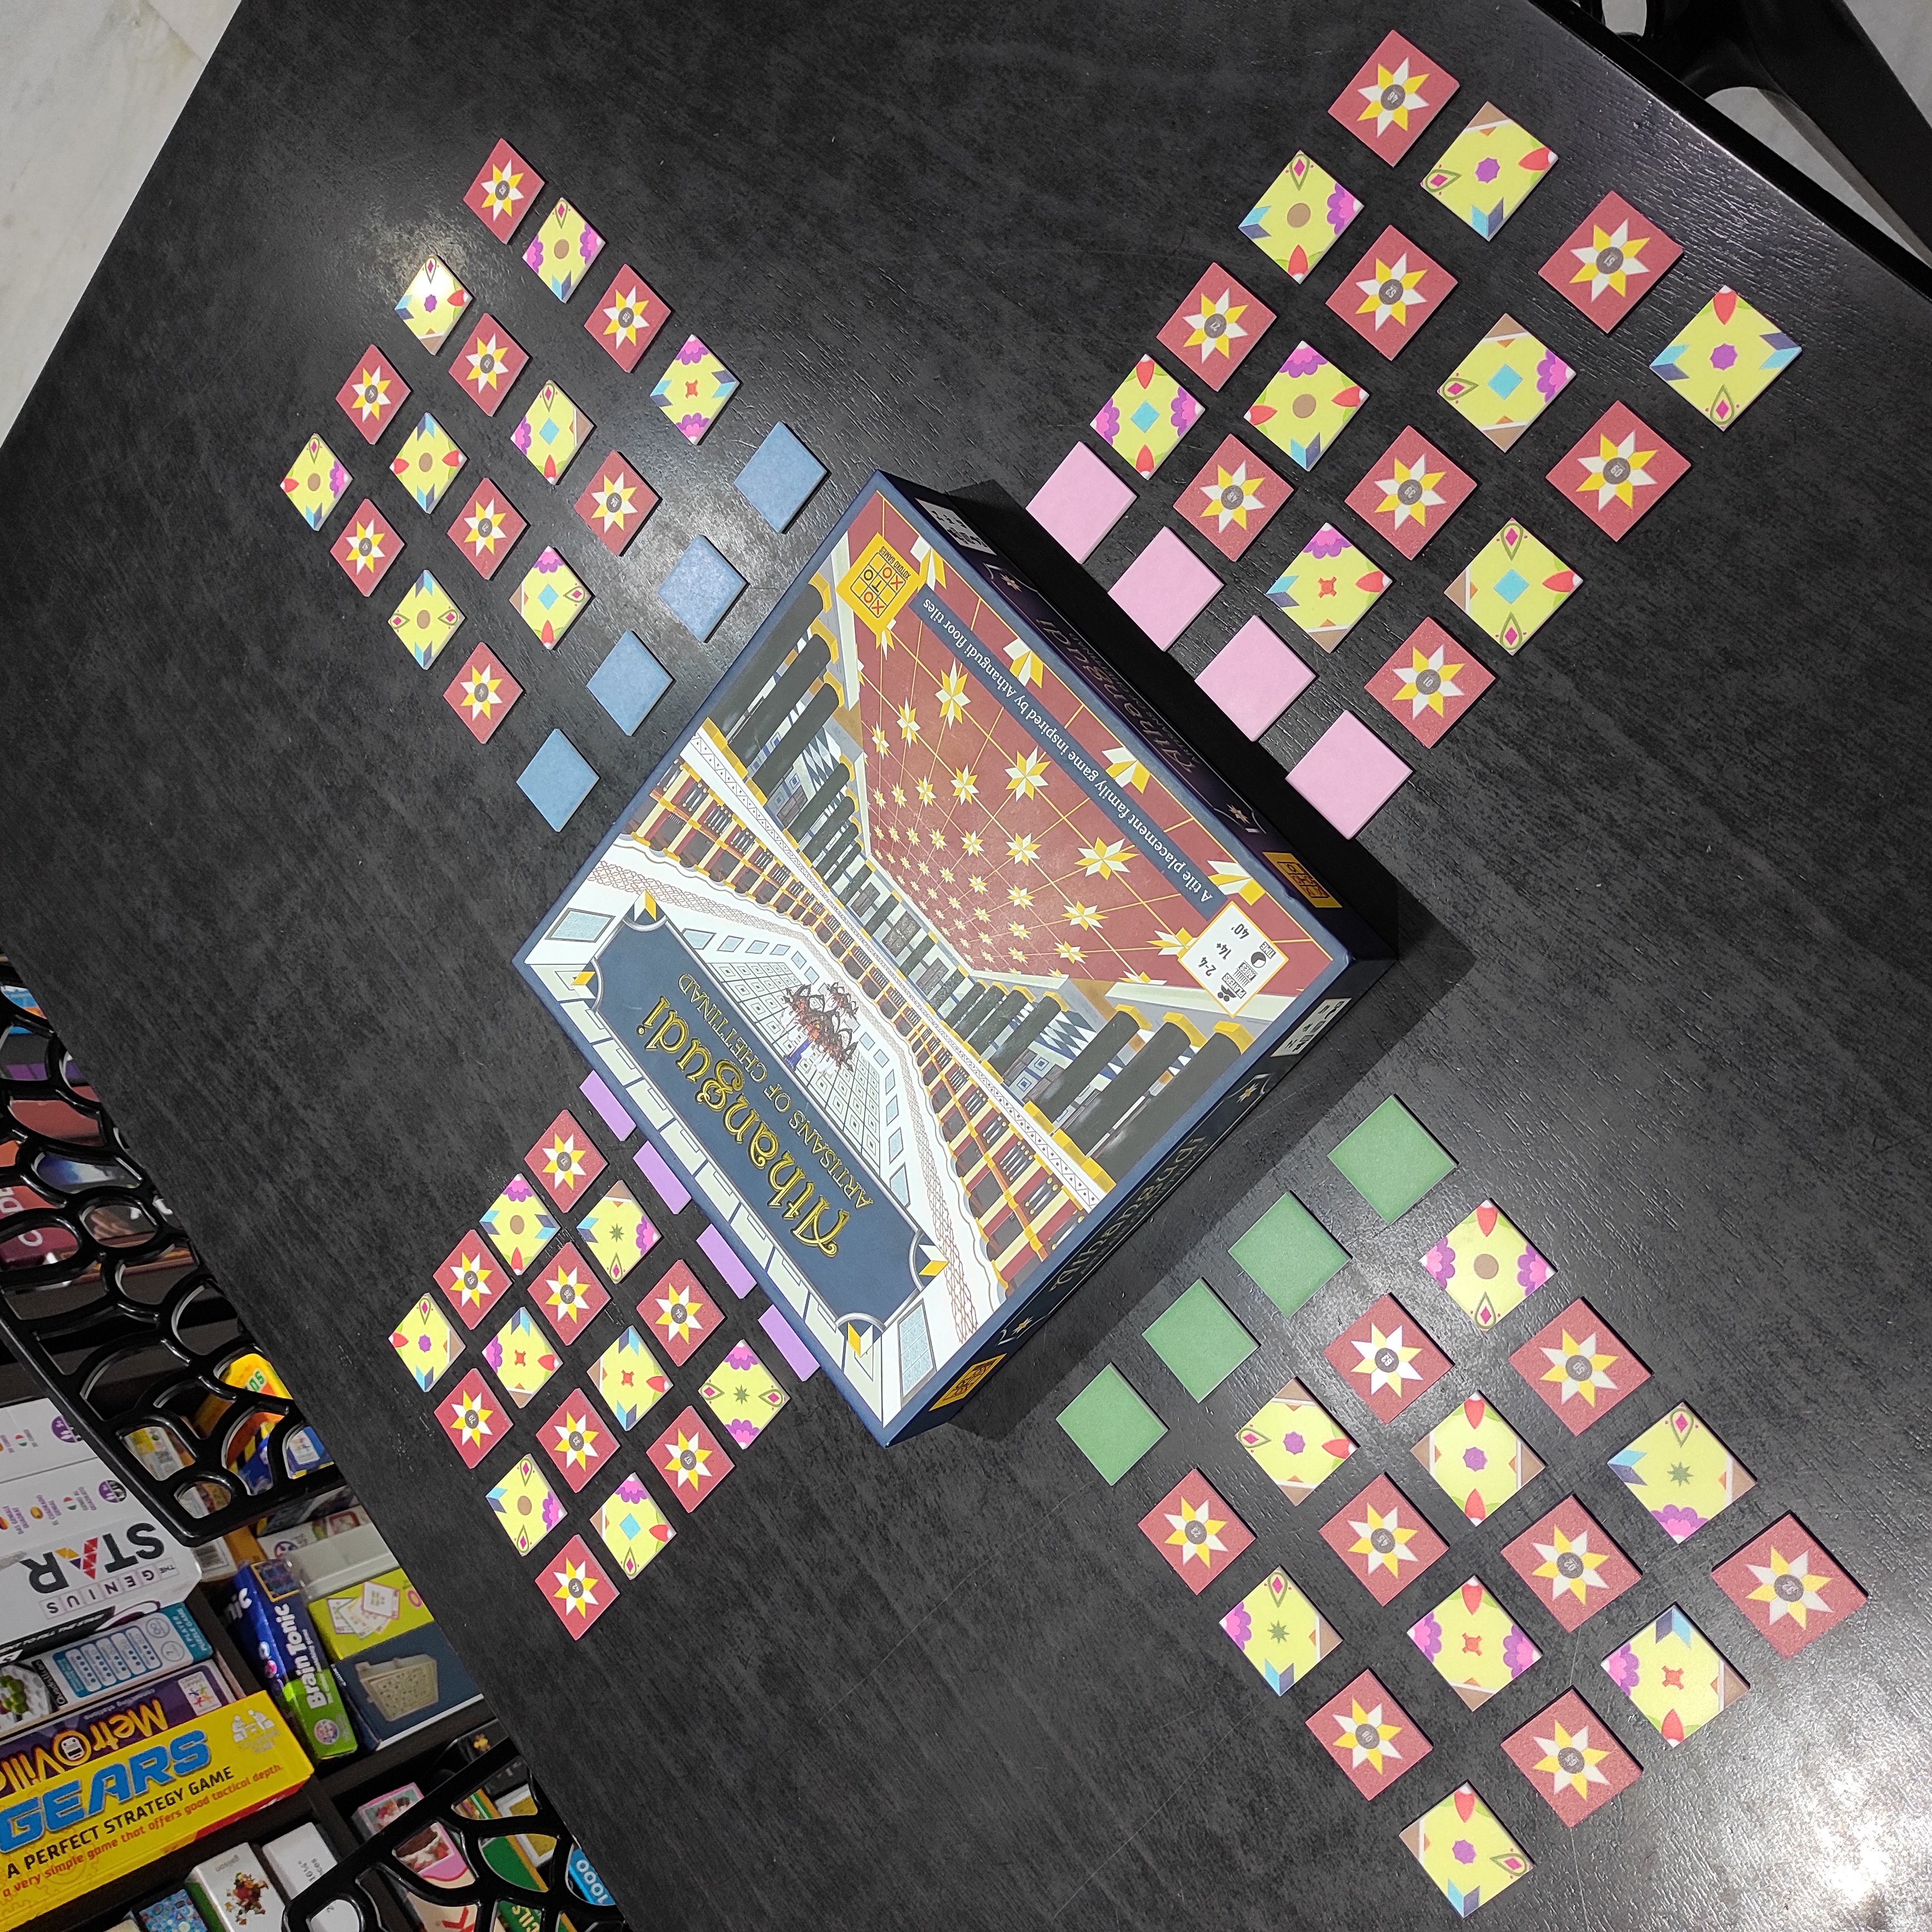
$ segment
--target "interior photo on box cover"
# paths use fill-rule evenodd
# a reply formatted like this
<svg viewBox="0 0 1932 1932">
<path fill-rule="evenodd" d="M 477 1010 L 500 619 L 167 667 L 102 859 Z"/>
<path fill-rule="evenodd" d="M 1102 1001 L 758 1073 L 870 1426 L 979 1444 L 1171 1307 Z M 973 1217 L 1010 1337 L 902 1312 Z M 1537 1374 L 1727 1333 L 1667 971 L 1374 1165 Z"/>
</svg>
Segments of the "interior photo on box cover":
<svg viewBox="0 0 1932 1932">
<path fill-rule="evenodd" d="M 692 1181 L 884 1437 L 1010 1301 L 1254 1059 L 1268 1052 L 1348 962 L 1345 950 L 1234 852 L 1108 706 L 1034 646 L 1058 620 L 951 510 L 875 478 L 518 958 L 522 970 Z"/>
</svg>

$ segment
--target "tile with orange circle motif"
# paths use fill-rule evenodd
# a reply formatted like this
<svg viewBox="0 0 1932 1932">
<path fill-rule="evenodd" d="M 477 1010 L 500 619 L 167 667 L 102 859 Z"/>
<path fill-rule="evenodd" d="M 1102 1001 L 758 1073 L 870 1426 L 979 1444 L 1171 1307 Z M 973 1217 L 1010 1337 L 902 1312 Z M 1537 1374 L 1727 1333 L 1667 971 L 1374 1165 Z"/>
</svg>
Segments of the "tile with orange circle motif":
<svg viewBox="0 0 1932 1932">
<path fill-rule="evenodd" d="M 1638 1780 L 1642 1770 L 1594 1710 L 1571 1689 L 1502 1742 L 1499 1748 L 1531 1783 L 1565 1826 L 1571 1828 Z"/>
<path fill-rule="evenodd" d="M 1234 436 L 1228 436 L 1175 502 L 1176 511 L 1229 560 L 1238 560 L 1293 494 L 1292 487 Z"/>
<path fill-rule="evenodd" d="M 1139 1528 L 1161 1556 L 1196 1595 L 1232 1564 L 1254 1540 L 1252 1532 L 1197 1469 L 1191 1471 L 1140 1520 Z"/>
<path fill-rule="evenodd" d="M 329 552 L 362 596 L 366 598 L 374 591 L 405 545 L 376 505 L 365 497 L 352 514 Z"/>
<path fill-rule="evenodd" d="M 479 575 L 487 580 L 494 577 L 527 525 L 499 486 L 485 476 L 449 527 L 448 535 Z"/>
<path fill-rule="evenodd" d="M 616 1433 L 582 1390 L 573 1389 L 538 1430 L 539 1442 L 544 1451 L 572 1492 L 579 1492 L 609 1458 L 616 1440 Z"/>
<path fill-rule="evenodd" d="M 1400 34 L 1390 31 L 1328 110 L 1329 115 L 1390 166 L 1400 159 L 1460 87 L 1457 80 Z"/>
<path fill-rule="evenodd" d="M 575 1340 L 584 1326 L 608 1304 L 609 1298 L 593 1270 L 573 1244 L 567 1242 L 538 1277 L 532 1290 L 532 1298 L 542 1315 L 563 1342 Z"/>
<path fill-rule="evenodd" d="M 1366 682 L 1364 690 L 1420 744 L 1432 747 L 1495 681 L 1494 677 L 1468 650 L 1432 619 L 1426 619 Z"/>
<path fill-rule="evenodd" d="M 1683 250 L 1671 237 L 1622 196 L 1608 193 L 1539 271 L 1539 275 L 1605 333 L 1614 328 L 1680 257 Z"/>
<path fill-rule="evenodd" d="M 612 555 L 620 556 L 660 500 L 638 471 L 614 450 L 607 456 L 574 505 L 575 511 Z"/>
<path fill-rule="evenodd" d="M 668 306 L 628 264 L 622 266 L 586 321 L 585 329 L 626 374 L 631 372 L 670 313 Z"/>
<path fill-rule="evenodd" d="M 681 1259 L 676 1261 L 637 1306 L 637 1312 L 653 1328 L 674 1365 L 682 1366 L 706 1336 L 716 1330 L 721 1317 L 688 1264 Z"/>
<path fill-rule="evenodd" d="M 1185 367 L 1214 391 L 1222 388 L 1276 319 L 1276 313 L 1217 263 L 1211 263 L 1156 338 Z"/>
<path fill-rule="evenodd" d="M 507 398 L 529 359 L 525 351 L 502 324 L 486 312 L 479 320 L 449 368 L 452 376 L 488 416 L 494 416 Z"/>
<path fill-rule="evenodd" d="M 436 1286 L 466 1329 L 474 1329 L 506 1291 L 510 1279 L 481 1236 L 473 1229 L 465 1234 L 436 1271 Z"/>
<path fill-rule="evenodd" d="M 1307 1719 L 1307 1729 L 1364 1798 L 1372 1800 L 1428 1754 L 1433 1747 L 1410 1716 L 1372 1671 L 1364 1671 Z"/>
<path fill-rule="evenodd" d="M 1411 425 L 1404 430 L 1345 500 L 1351 508 L 1408 558 L 1415 558 L 1476 488 L 1475 481 Z"/>
<path fill-rule="evenodd" d="M 1548 482 L 1613 541 L 1619 541 L 1690 468 L 1690 464 L 1621 402 L 1616 402 L 1548 473 Z"/>
<path fill-rule="evenodd" d="M 485 645 L 478 644 L 444 693 L 445 699 L 478 743 L 487 743 L 507 712 L 522 693 L 522 688 Z"/>
<path fill-rule="evenodd" d="M 550 1607 L 574 1640 L 580 1639 L 616 1600 L 618 1588 L 580 1537 L 574 1536 L 539 1574 L 538 1582 Z"/>
<path fill-rule="evenodd" d="M 499 139 L 464 197 L 464 205 L 478 216 L 500 243 L 508 243 L 544 188 L 544 181 L 506 140 Z"/>
<path fill-rule="evenodd" d="M 734 1466 L 693 1408 L 688 1406 L 652 1446 L 649 1453 L 652 1464 L 686 1513 L 693 1512 Z"/>
<path fill-rule="evenodd" d="M 1327 300 L 1327 308 L 1388 359 L 1394 360 L 1456 287 L 1457 278 L 1396 228 L 1388 226 Z"/>
<path fill-rule="evenodd" d="M 1510 1355 L 1511 1365 L 1574 1436 L 1579 1435 L 1650 1378 L 1648 1369 L 1586 1302 L 1579 1298 Z"/>
<path fill-rule="evenodd" d="M 1868 1596 L 1796 1518 L 1788 1514 L 1714 1570 L 1712 1575 L 1719 1588 L 1782 1656 L 1789 1658 L 1864 1604 Z"/>
<path fill-rule="evenodd" d="M 1322 1528 L 1320 1534 L 1379 1604 L 1386 1604 L 1438 1559 L 1448 1546 L 1414 1505 L 1386 1474 L 1378 1475 Z"/>
<path fill-rule="evenodd" d="M 374 443 L 395 417 L 411 393 L 410 387 L 372 343 L 337 392 L 336 400 L 367 443 Z"/>
<path fill-rule="evenodd" d="M 512 1424 L 512 1416 L 479 1373 L 472 1370 L 436 1408 L 436 1421 L 467 1467 L 474 1469 L 498 1443 L 504 1439 Z"/>
<path fill-rule="evenodd" d="M 1348 1386 L 1381 1422 L 1390 1424 L 1448 1372 L 1452 1363 L 1394 1296 L 1384 1294 L 1329 1345 L 1323 1352 Z"/>
<path fill-rule="evenodd" d="M 526 1164 L 559 1209 L 569 1209 L 604 1169 L 606 1161 L 568 1108 L 562 1110 L 525 1156 Z"/>
<path fill-rule="evenodd" d="M 1573 1631 L 1640 1580 L 1641 1573 L 1607 1532 L 1572 1494 L 1507 1545 L 1500 1552 L 1504 1561 L 1566 1630 Z"/>
</svg>

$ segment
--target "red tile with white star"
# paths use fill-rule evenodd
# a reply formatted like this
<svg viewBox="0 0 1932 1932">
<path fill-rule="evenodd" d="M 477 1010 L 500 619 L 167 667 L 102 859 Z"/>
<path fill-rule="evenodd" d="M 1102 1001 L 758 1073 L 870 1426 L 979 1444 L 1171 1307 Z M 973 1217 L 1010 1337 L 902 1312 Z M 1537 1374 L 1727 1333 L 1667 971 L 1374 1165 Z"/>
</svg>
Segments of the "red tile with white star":
<svg viewBox="0 0 1932 1932">
<path fill-rule="evenodd" d="M 1504 1560 L 1566 1630 L 1574 1630 L 1640 1580 L 1641 1574 L 1622 1549 L 1573 1494 L 1504 1546 L 1501 1552 Z"/>
<path fill-rule="evenodd" d="M 472 1469 L 507 1436 L 512 1420 L 508 1411 L 480 1374 L 472 1369 L 436 1409 L 437 1423 L 466 1466 Z"/>
<path fill-rule="evenodd" d="M 479 575 L 487 580 L 494 576 L 527 525 L 501 488 L 487 476 L 482 478 L 449 528 L 448 535 Z"/>
<path fill-rule="evenodd" d="M 1421 745 L 1432 747 L 1495 680 L 1472 652 L 1432 619 L 1425 619 L 1367 682 L 1364 689 Z"/>
<path fill-rule="evenodd" d="M 445 700 L 478 743 L 487 743 L 522 692 L 522 687 L 495 657 L 487 646 L 478 644 L 444 692 Z"/>
<path fill-rule="evenodd" d="M 1573 1828 L 1604 1804 L 1637 1781 L 1642 1770 L 1597 1713 L 1573 1688 L 1502 1742 L 1499 1748 L 1529 1781 L 1565 1826 Z"/>
<path fill-rule="evenodd" d="M 375 443 L 411 394 L 410 387 L 372 343 L 337 393 L 336 400 L 367 444 Z"/>
<path fill-rule="evenodd" d="M 539 1276 L 532 1292 L 538 1312 L 563 1342 L 574 1341 L 584 1327 L 608 1304 L 609 1298 L 591 1267 L 572 1244 L 567 1243 Z"/>
<path fill-rule="evenodd" d="M 1474 490 L 1475 481 L 1412 426 L 1406 428 L 1346 498 L 1347 505 L 1408 558 L 1415 558 Z"/>
<path fill-rule="evenodd" d="M 719 1325 L 720 1316 L 688 1264 L 681 1259 L 676 1261 L 637 1306 L 637 1311 L 649 1323 L 675 1365 L 682 1366 L 709 1334 Z"/>
<path fill-rule="evenodd" d="M 1212 263 L 1160 332 L 1156 338 L 1189 372 L 1215 391 L 1221 390 L 1276 319 L 1275 312 L 1217 263 Z"/>
<path fill-rule="evenodd" d="M 1377 1477 L 1322 1527 L 1319 1534 L 1379 1604 L 1385 1605 L 1423 1574 L 1446 1551 L 1448 1545 L 1411 1501 L 1385 1473 Z"/>
<path fill-rule="evenodd" d="M 1330 115 L 1389 165 L 1398 162 L 1458 89 L 1459 81 L 1402 35 L 1390 31 L 1328 110 Z"/>
<path fill-rule="evenodd" d="M 404 547 L 404 542 L 372 501 L 364 498 L 331 548 L 330 554 L 363 597 L 368 597 L 379 584 Z"/>
<path fill-rule="evenodd" d="M 561 1209 L 572 1208 L 605 1168 L 605 1160 L 573 1114 L 567 1108 L 562 1110 L 525 1156 L 526 1166 L 556 1204 Z"/>
<path fill-rule="evenodd" d="M 1384 1294 L 1323 1351 L 1343 1380 L 1382 1423 L 1391 1423 L 1447 1373 L 1452 1364 L 1414 1319 L 1392 1296 Z"/>
<path fill-rule="evenodd" d="M 617 1439 L 616 1432 L 581 1389 L 573 1389 L 538 1430 L 539 1442 L 545 1454 L 573 1492 L 579 1492 L 610 1457 Z"/>
<path fill-rule="evenodd" d="M 472 1229 L 458 1243 L 436 1271 L 436 1286 L 466 1328 L 474 1330 L 506 1292 L 510 1280 L 494 1252 L 478 1232 Z"/>
<path fill-rule="evenodd" d="M 1237 561 L 1293 494 L 1292 487 L 1233 435 L 1229 435 L 1176 500 L 1175 510 L 1226 557 Z"/>
<path fill-rule="evenodd" d="M 1618 194 L 1607 194 L 1539 271 L 1540 276 L 1605 333 L 1613 328 L 1657 284 L 1683 252 L 1672 238 Z"/>
<path fill-rule="evenodd" d="M 1306 1728 L 1365 1799 L 1372 1800 L 1428 1755 L 1432 1747 L 1412 1718 L 1371 1670 L 1363 1672 L 1308 1718 Z"/>
<path fill-rule="evenodd" d="M 530 358 L 524 350 L 501 323 L 486 313 L 481 317 L 458 355 L 449 365 L 449 374 L 488 416 L 494 417 L 507 399 Z"/>
<path fill-rule="evenodd" d="M 628 264 L 622 266 L 586 320 L 585 328 L 624 371 L 630 373 L 670 314 L 669 306 Z"/>
<path fill-rule="evenodd" d="M 1511 1365 L 1574 1436 L 1580 1435 L 1649 1378 L 1649 1371 L 1586 1300 L 1576 1299 L 1510 1355 Z"/>
<path fill-rule="evenodd" d="M 639 472 L 614 449 L 607 456 L 574 505 L 575 512 L 611 554 L 620 556 L 660 500 Z"/>
<path fill-rule="evenodd" d="M 464 205 L 474 212 L 500 243 L 508 243 L 544 188 L 544 181 L 506 140 L 499 139 L 464 196 Z"/>
<path fill-rule="evenodd" d="M 652 1465 L 686 1512 L 693 1512 L 734 1466 L 692 1406 L 687 1407 L 652 1444 L 649 1453 Z"/>
<path fill-rule="evenodd" d="M 1690 463 L 1620 401 L 1612 404 L 1548 473 L 1549 483 L 1613 541 L 1619 541 L 1692 466 Z"/>
<path fill-rule="evenodd" d="M 1325 306 L 1388 359 L 1394 360 L 1456 286 L 1456 278 L 1394 226 L 1388 226 L 1328 298 Z"/>
<path fill-rule="evenodd" d="M 1254 1540 L 1252 1533 L 1197 1468 L 1191 1471 L 1140 1520 L 1139 1529 L 1161 1556 L 1196 1595 L 1232 1564 Z"/>
<path fill-rule="evenodd" d="M 1868 1597 L 1794 1516 L 1787 1514 L 1712 1572 L 1718 1586 L 1783 1657 L 1790 1658 L 1864 1605 Z"/>
<path fill-rule="evenodd" d="M 538 1583 L 550 1606 L 574 1640 L 581 1638 L 616 1599 L 617 1587 L 580 1538 L 574 1536 L 538 1574 Z"/>
</svg>

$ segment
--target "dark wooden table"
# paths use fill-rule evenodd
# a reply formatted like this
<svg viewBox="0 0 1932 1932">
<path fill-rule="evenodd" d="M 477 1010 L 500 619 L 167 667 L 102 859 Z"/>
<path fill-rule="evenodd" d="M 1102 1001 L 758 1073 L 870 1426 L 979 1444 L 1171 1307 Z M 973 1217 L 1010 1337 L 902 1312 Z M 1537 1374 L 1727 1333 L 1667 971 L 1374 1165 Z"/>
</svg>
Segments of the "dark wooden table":
<svg viewBox="0 0 1932 1932">
<path fill-rule="evenodd" d="M 1397 1832 L 1461 1778 L 1472 1778 L 1538 1863 L 1486 1910 L 1495 1926 L 1862 1926 L 1914 1923 L 1932 1906 L 1932 1845 L 1911 1767 L 1932 1754 L 1924 1442 L 1931 845 L 1922 701 L 1932 320 L 1924 288 L 1663 103 L 1570 25 L 1512 1 L 690 10 L 484 4 L 245 5 L 0 456 L 0 921 L 21 964 L 329 1441 L 638 1923 L 1171 1928 L 1436 1924 L 1446 1910 Z M 993 478 L 1024 499 L 1217 258 L 1369 385 L 1372 413 L 1231 576 L 1231 590 L 1176 648 L 1196 669 L 1364 465 L 1412 419 L 1478 477 L 1481 498 L 1397 584 L 1267 743 L 1292 763 L 1417 619 L 1490 526 L 1518 508 L 1588 580 L 1364 836 L 1413 896 L 1406 958 L 963 1424 L 880 1450 L 822 1377 L 582 1645 L 572 1646 L 383 1342 L 583 1070 L 508 965 L 514 949 L 760 617 L 839 506 L 875 464 L 936 483 Z M 1353 1474 L 1298 1511 L 1265 1488 L 1232 1430 L 1292 1372 L 1331 1391 L 1321 1347 L 1387 1289 L 1419 1300 L 1457 1366 L 1412 1426 L 1376 1425 L 1334 1396 L 1364 1447 L 1357 1468 L 1396 1470 L 1420 1496 L 1408 1448 L 1449 1402 L 1510 1373 L 1528 1316 L 1478 1336 L 1432 1292 L 1416 1256 L 1474 1202 L 1492 1194 L 1649 1364 L 1649 1388 L 1574 1444 L 1519 1391 L 1514 1418 L 1550 1473 L 1490 1523 L 1456 1532 L 1428 1586 L 1379 1612 L 1318 1542 Z M 1466 1714 L 1409 1647 L 1403 1629 L 1574 1485 L 1600 1502 L 1606 1457 L 1672 1401 L 1708 1418 L 1758 1487 L 1680 1548 L 1628 1510 L 1614 1524 L 1645 1580 L 1572 1640 L 1535 1613 L 1546 1660 Z M 444 251 L 664 495 L 620 564 L 488 433 L 391 305 L 427 250 Z M 554 658 L 486 593 L 349 430 L 331 398 L 372 337 L 596 591 L 592 616 Z M 529 694 L 482 752 L 278 496 L 290 459 L 320 428 Z M 1237 224 L 1298 146 L 1370 203 L 1349 238 L 1394 220 L 1462 279 L 1422 339 L 1380 367 L 1322 308 L 1347 244 L 1300 291 L 1239 235 Z M 567 308 L 460 206 L 494 140 L 507 134 L 675 305 L 672 329 L 622 378 L 583 328 L 586 296 Z M 1872 1592 L 1864 1612 L 1788 1664 L 1718 1594 L 1710 1569 L 1787 1509 Z M 1798 362 L 1726 436 L 1667 396 L 1644 366 L 1722 282 L 1739 287 L 1804 346 Z M 1667 1752 L 1604 1683 L 1598 1660 L 1646 1616 L 1680 1601 L 1754 1684 L 1716 1723 Z M 1660 428 L 1696 466 L 1620 547 L 1556 504 L 1541 473 L 1614 397 Z M 1536 280 L 1534 270 L 1605 190 L 1616 188 L 1684 244 L 1684 260 L 1607 339 Z M 1645 1766 L 1640 1784 L 1567 1833 L 1496 1748 L 1573 1678 Z M 1581 372 L 1506 458 L 1480 443 L 1432 395 L 1456 357 L 1505 307 Z M 1490 98 L 1562 158 L 1498 239 L 1488 244 L 1417 190 L 1433 154 Z M 1401 26 L 1460 76 L 1462 91 L 1402 165 L 1358 148 L 1324 112 L 1388 26 Z M 1460 1157 L 1456 1175 L 1385 1232 L 1327 1165 L 1326 1150 L 1387 1093 L 1399 1092 Z M 1372 1806 L 1340 1777 L 1304 1730 L 1307 1713 L 1372 1666 L 1435 1744 L 1429 1762 Z M 1281 1561 L 1339 1627 L 1342 1652 L 1278 1702 L 1214 1627 L 1240 1589 Z M 1190 1465 L 1223 1482 L 1260 1537 L 1257 1552 L 1199 1600 L 1154 1558 L 1135 1520 Z M 1284 1323 L 1238 1275 L 1226 1244 L 1293 1186 L 1354 1252 L 1354 1263 Z M 1198 1408 L 1155 1362 L 1141 1330 L 1204 1274 L 1262 1338 L 1261 1354 Z M 1169 1435 L 1112 1492 L 1053 1417 L 1102 1359 L 1117 1360 L 1160 1408 Z M 716 346 L 745 387 L 701 447 L 685 447 L 648 400 L 654 368 L 687 328 Z M 825 458 L 832 481 L 782 539 L 736 498 L 742 459 L 781 417 Z M 595 709 L 583 679 L 622 624 L 635 624 L 676 673 L 675 688 L 634 741 Z M 690 535 L 711 534 L 752 581 L 704 646 L 668 620 L 652 590 Z M 560 724 L 604 780 L 564 836 L 535 816 L 514 778 Z M 1184 449 L 1093 561 L 1110 582 L 1192 472 Z M 1259 386 L 1259 357 L 1187 446 L 1196 465 Z"/>
</svg>

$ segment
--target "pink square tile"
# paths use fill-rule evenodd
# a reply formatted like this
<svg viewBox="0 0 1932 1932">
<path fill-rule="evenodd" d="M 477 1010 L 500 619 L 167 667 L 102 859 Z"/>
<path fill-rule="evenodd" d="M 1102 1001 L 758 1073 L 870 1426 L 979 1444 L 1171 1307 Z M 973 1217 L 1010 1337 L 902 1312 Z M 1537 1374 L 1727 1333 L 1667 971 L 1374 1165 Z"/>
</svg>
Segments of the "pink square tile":
<svg viewBox="0 0 1932 1932">
<path fill-rule="evenodd" d="M 1161 650 L 1168 650 L 1222 587 L 1221 580 L 1172 531 L 1163 527 L 1127 568 L 1109 594 Z"/>
<path fill-rule="evenodd" d="M 1197 682 L 1250 740 L 1258 739 L 1313 680 L 1314 674 L 1260 617 L 1250 617 L 1199 675 Z"/>
<path fill-rule="evenodd" d="M 1106 465 L 1090 446 L 1077 443 L 1028 506 L 1030 514 L 1076 561 L 1084 561 L 1135 500 L 1134 490 Z"/>
<path fill-rule="evenodd" d="M 1288 774 L 1288 783 L 1346 837 L 1354 838 L 1411 774 L 1411 768 L 1352 712 L 1343 712 Z"/>
</svg>

